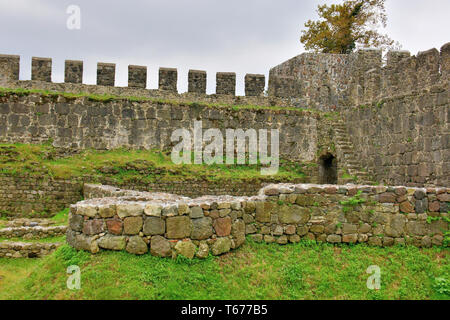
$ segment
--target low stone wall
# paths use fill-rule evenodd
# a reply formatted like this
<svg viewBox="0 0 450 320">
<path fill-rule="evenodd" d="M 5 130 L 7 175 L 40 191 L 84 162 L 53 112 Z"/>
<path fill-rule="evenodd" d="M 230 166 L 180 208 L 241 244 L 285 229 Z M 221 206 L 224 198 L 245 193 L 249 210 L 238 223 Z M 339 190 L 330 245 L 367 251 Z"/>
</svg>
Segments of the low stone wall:
<svg viewBox="0 0 450 320">
<path fill-rule="evenodd" d="M 275 183 L 274 180 L 244 180 L 242 181 L 221 179 L 217 181 L 209 181 L 190 179 L 182 181 L 162 181 L 151 183 L 138 183 L 120 185 L 120 194 L 114 191 L 114 196 L 124 196 L 129 194 L 128 191 L 133 190 L 150 192 L 167 193 L 186 196 L 191 198 L 195 198 L 207 195 L 215 195 L 252 196 L 257 194 L 265 186 Z M 111 188 L 104 189 L 105 185 L 84 184 L 83 193 L 85 199 L 110 196 Z M 304 181 L 317 180 L 317 177 L 308 176 L 293 182 L 295 183 L 306 183 Z M 107 179 L 103 179 L 102 183 L 109 185 L 115 185 L 114 181 Z"/>
<path fill-rule="evenodd" d="M 192 199 L 185 197 L 159 193 L 137 193 L 133 196 L 113 198 L 101 198 L 83 201 L 71 207 L 67 237 L 67 242 L 75 248 L 98 252 L 99 248 L 114 250 L 126 250 L 131 253 L 142 254 L 149 252 L 149 246 L 152 254 L 165 257 L 181 254 L 189 258 L 195 255 L 202 258 L 208 256 L 210 250 L 214 255 L 219 255 L 239 246 L 245 241 L 245 225 L 242 219 L 241 202 L 248 198 L 236 198 L 228 196 L 216 197 L 220 202 L 208 205 L 205 198 Z"/>
<path fill-rule="evenodd" d="M 50 215 L 66 208 L 72 203 L 79 201 L 81 199 L 82 183 L 70 180 L 44 179 L 36 177 L 18 176 L 12 176 L 0 175 L 0 215 L 20 216 L 35 213 L 46 213 Z"/>
<path fill-rule="evenodd" d="M 55 222 L 49 219 L 43 218 L 15 218 L 17 219 L 10 220 L 6 222 L 5 227 L 9 228 L 26 227 L 38 227 L 36 226 L 46 227 L 51 226 L 55 224 Z"/>
<path fill-rule="evenodd" d="M 82 196 L 89 198 L 100 197 L 89 195 L 91 188 L 82 188 L 87 183 L 98 178 L 82 177 L 73 180 L 57 179 L 45 179 L 36 177 L 22 176 L 14 176 L 0 175 L 0 215 L 20 217 L 30 215 L 34 213 L 44 214 L 48 216 L 67 208 L 72 204 L 82 199 Z M 265 186 L 271 184 L 270 180 L 254 180 L 244 181 L 222 180 L 214 182 L 210 182 L 192 179 L 183 181 L 162 181 L 150 183 L 138 182 L 131 184 L 125 184 L 119 187 L 126 189 L 157 192 L 164 192 L 174 194 L 185 195 L 193 198 L 208 195 L 238 195 L 251 196 L 257 194 L 260 189 Z M 114 180 L 106 177 L 101 182 L 105 184 L 115 184 Z M 307 181 L 315 178 L 307 176 L 296 183 Z"/>
<path fill-rule="evenodd" d="M 0 258 L 38 258 L 49 254 L 56 250 L 62 243 L 34 243 L 12 242 L 0 242 Z"/>
<path fill-rule="evenodd" d="M 122 190 L 111 187 L 93 189 L 92 196 L 96 193 L 107 197 L 85 200 L 71 206 L 67 242 L 73 247 L 96 253 L 101 249 L 114 250 L 125 250 L 134 254 L 150 253 L 157 256 L 174 257 L 180 254 L 189 258 L 223 254 L 243 244 L 247 234 L 256 241 L 275 242 L 282 244 L 308 239 L 333 243 L 367 243 L 371 245 L 386 246 L 397 244 L 410 244 L 421 247 L 446 244 L 445 234 L 448 230 L 448 204 L 450 200 L 450 188 L 432 188 L 424 189 L 407 187 L 310 185 L 279 184 L 267 186 L 261 190 L 258 196 L 249 197 L 216 196 L 193 199 L 161 193 L 144 193 Z"/>
<path fill-rule="evenodd" d="M 65 234 L 68 226 L 61 226 L 45 227 L 37 226 L 35 227 L 20 227 L 8 228 L 0 229 L 0 238 L 11 238 L 22 237 L 25 239 L 39 239 L 57 236 L 61 236 Z"/>
</svg>

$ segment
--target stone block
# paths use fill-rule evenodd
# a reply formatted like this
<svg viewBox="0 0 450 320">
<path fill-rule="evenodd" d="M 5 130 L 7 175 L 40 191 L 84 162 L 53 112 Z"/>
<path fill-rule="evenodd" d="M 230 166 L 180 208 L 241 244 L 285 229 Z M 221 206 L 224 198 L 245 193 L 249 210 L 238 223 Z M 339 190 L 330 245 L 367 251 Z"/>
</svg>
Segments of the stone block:
<svg viewBox="0 0 450 320">
<path fill-rule="evenodd" d="M 194 219 L 192 221 L 192 227 L 191 238 L 194 240 L 203 240 L 207 239 L 211 237 L 213 233 L 212 220 L 209 216 L 204 218 Z"/>
<path fill-rule="evenodd" d="M 125 249 L 126 243 L 126 238 L 123 236 L 119 236 L 107 235 L 103 237 L 101 237 L 98 241 L 98 246 L 101 248 L 111 250 L 120 251 Z"/>
<path fill-rule="evenodd" d="M 191 233 L 191 221 L 189 217 L 187 216 L 176 216 L 174 217 L 168 217 L 166 221 L 167 235 L 168 239 L 181 239 L 189 237 Z"/>
<path fill-rule="evenodd" d="M 133 236 L 131 237 L 130 237 L 126 246 L 126 251 L 133 254 L 140 255 L 144 254 L 148 252 L 148 247 L 145 241 L 139 236 Z"/>
<path fill-rule="evenodd" d="M 66 60 L 65 63 L 65 69 L 64 82 L 69 83 L 74 83 L 81 84 L 83 79 L 83 61 L 70 60 Z"/>
<path fill-rule="evenodd" d="M 178 82 L 177 73 L 177 69 L 173 68 L 160 68 L 159 71 L 159 90 L 169 91 L 173 92 L 177 92 L 177 80 Z"/>
<path fill-rule="evenodd" d="M 165 231 L 165 222 L 162 218 L 156 217 L 148 217 L 144 219 L 143 232 L 146 235 L 151 235 L 149 236 L 158 235 L 164 235 Z"/>
<path fill-rule="evenodd" d="M 168 240 L 161 236 L 153 236 L 151 239 L 150 246 L 150 250 L 151 254 L 155 256 L 166 257 L 170 257 L 172 254 L 170 243 Z"/>
<path fill-rule="evenodd" d="M 80 232 L 83 230 L 84 218 L 83 216 L 76 214 L 69 214 L 69 228 L 74 231 Z"/>
<path fill-rule="evenodd" d="M 52 59 L 50 58 L 44 58 L 32 57 L 32 80 L 40 81 L 51 82 L 52 68 Z"/>
<path fill-rule="evenodd" d="M 224 237 L 230 235 L 231 231 L 231 219 L 230 217 L 226 217 L 224 218 L 219 218 L 214 220 L 213 225 L 214 228 L 217 235 L 217 236 L 222 237 Z"/>
<path fill-rule="evenodd" d="M 296 205 L 289 206 L 285 205 L 284 205 L 280 207 L 278 215 L 279 217 L 280 222 L 286 224 L 305 224 L 309 221 L 310 217 L 310 213 L 309 210 L 300 207 Z"/>
<path fill-rule="evenodd" d="M 115 84 L 115 69 L 116 65 L 111 63 L 98 63 L 97 66 L 97 85 L 108 86 L 114 86 Z"/>
<path fill-rule="evenodd" d="M 235 95 L 236 87 L 236 74 L 234 73 L 230 73 L 218 72 L 216 75 L 216 94 L 221 95 Z"/>
<path fill-rule="evenodd" d="M 120 203 L 116 205 L 117 209 L 117 215 L 122 219 L 126 217 L 133 216 L 139 216 L 143 214 L 144 210 L 143 204 L 137 203 Z"/>
<path fill-rule="evenodd" d="M 128 235 L 134 235 L 139 234 L 139 233 L 142 229 L 143 225 L 143 221 L 142 217 L 128 217 L 124 219 L 124 233 Z"/>
<path fill-rule="evenodd" d="M 195 244 L 191 243 L 193 242 L 189 240 L 187 241 L 178 241 L 176 245 L 175 246 L 176 253 L 185 257 L 189 259 L 192 259 L 195 255 L 196 251 L 196 247 Z"/>
<path fill-rule="evenodd" d="M 99 234 L 105 231 L 104 221 L 100 219 L 94 219 L 92 220 L 88 220 L 84 222 L 83 231 L 84 234 L 88 235 L 92 235 Z"/>
<path fill-rule="evenodd" d="M 20 62 L 20 56 L 16 55 L 2 55 L 4 54 L 0 55 L 0 85 L 5 86 L 10 82 L 19 80 Z"/>
<path fill-rule="evenodd" d="M 206 94 L 207 76 L 207 75 L 206 71 L 193 70 L 189 70 L 188 77 L 188 93 Z"/>
<path fill-rule="evenodd" d="M 121 220 L 117 219 L 111 219 L 106 221 L 108 232 L 114 235 L 121 235 L 123 231 L 123 223 Z"/>
<path fill-rule="evenodd" d="M 145 89 L 147 85 L 147 67 L 143 66 L 129 65 L 128 68 L 128 87 Z"/>
<path fill-rule="evenodd" d="M 260 74 L 247 74 L 245 77 L 245 95 L 248 96 L 263 96 L 265 87 L 265 76 Z"/>
<path fill-rule="evenodd" d="M 217 238 L 216 240 L 213 244 L 211 248 L 212 254 L 216 256 L 230 251 L 231 247 L 231 241 L 228 237 L 224 237 L 222 238 Z"/>
<path fill-rule="evenodd" d="M 245 241 L 245 234 L 246 236 L 245 228 L 245 224 L 243 220 L 239 219 L 232 224 L 231 233 L 232 234 L 235 245 L 237 247 L 241 246 Z"/>
</svg>

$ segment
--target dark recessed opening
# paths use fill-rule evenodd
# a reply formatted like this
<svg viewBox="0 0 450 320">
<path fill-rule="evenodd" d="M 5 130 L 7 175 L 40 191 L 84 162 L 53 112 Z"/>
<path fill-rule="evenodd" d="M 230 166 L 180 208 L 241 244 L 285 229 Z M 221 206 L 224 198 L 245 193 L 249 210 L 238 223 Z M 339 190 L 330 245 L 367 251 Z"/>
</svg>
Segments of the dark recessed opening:
<svg viewBox="0 0 450 320">
<path fill-rule="evenodd" d="M 319 158 L 319 169 L 320 183 L 323 184 L 337 184 L 338 180 L 337 175 L 337 159 L 331 154 L 327 154 Z"/>
</svg>

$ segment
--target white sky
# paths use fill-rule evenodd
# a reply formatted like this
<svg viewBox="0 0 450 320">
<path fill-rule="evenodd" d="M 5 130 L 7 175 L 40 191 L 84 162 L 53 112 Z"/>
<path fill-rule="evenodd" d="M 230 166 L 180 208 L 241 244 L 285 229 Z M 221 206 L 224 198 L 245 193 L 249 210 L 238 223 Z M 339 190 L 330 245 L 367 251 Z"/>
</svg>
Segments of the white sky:
<svg viewBox="0 0 450 320">
<path fill-rule="evenodd" d="M 31 79 L 31 56 L 53 57 L 53 81 L 62 83 L 64 76 L 64 59 L 84 60 L 84 83 L 95 83 L 97 62 L 116 62 L 116 86 L 127 86 L 127 66 L 131 64 L 148 65 L 148 88 L 157 88 L 158 67 L 176 67 L 179 71 L 179 92 L 187 91 L 187 73 L 190 68 L 208 71 L 208 93 L 215 92 L 215 73 L 221 71 L 237 73 L 237 94 L 243 95 L 245 73 L 262 73 L 267 75 L 270 68 L 304 51 L 299 41 L 300 33 L 307 19 L 317 19 L 316 8 L 318 4 L 340 1 L 296 0 L 132 0 L 125 1 L 85 0 L 0 0 L 0 53 L 21 55 L 21 68 L 20 79 Z M 412 53 L 440 47 L 450 40 L 450 0 L 387 0 L 388 26 L 386 32 Z M 81 10 L 81 30 L 67 30 L 66 23 L 68 16 L 66 10 L 69 5 L 78 5 Z"/>
</svg>

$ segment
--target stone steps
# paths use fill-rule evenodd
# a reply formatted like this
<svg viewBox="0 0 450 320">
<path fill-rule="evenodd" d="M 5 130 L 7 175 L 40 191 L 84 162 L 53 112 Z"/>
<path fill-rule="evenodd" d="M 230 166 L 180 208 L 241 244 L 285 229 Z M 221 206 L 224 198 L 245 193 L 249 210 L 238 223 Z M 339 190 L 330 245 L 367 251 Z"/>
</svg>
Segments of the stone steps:
<svg viewBox="0 0 450 320">
<path fill-rule="evenodd" d="M 13 227 L 0 229 L 0 238 L 23 238 L 26 240 L 35 239 L 39 239 L 65 235 L 68 226 L 59 226 L 45 227 L 37 226 L 35 227 Z"/>
<path fill-rule="evenodd" d="M 7 222 L 5 225 L 7 227 L 12 227 L 10 228 L 17 227 L 35 227 L 39 226 L 43 227 L 47 227 L 52 225 L 55 224 L 52 220 L 43 218 L 17 218 Z"/>
<path fill-rule="evenodd" d="M 344 160 L 344 164 L 343 166 L 351 176 L 356 176 L 359 183 L 368 184 L 373 184 L 370 174 L 366 172 L 361 170 L 360 162 L 357 160 L 358 158 L 354 151 L 354 147 L 349 136 L 345 124 L 341 121 L 334 125 L 335 138 L 335 142 L 336 146 L 342 153 Z M 343 183 L 356 182 L 352 179 L 343 179 Z"/>
<path fill-rule="evenodd" d="M 0 244 L 0 258 L 39 258 L 49 254 L 56 250 L 56 249 L 62 245 L 62 243 L 56 243 L 34 242 L 22 242 L 2 241 Z"/>
</svg>

